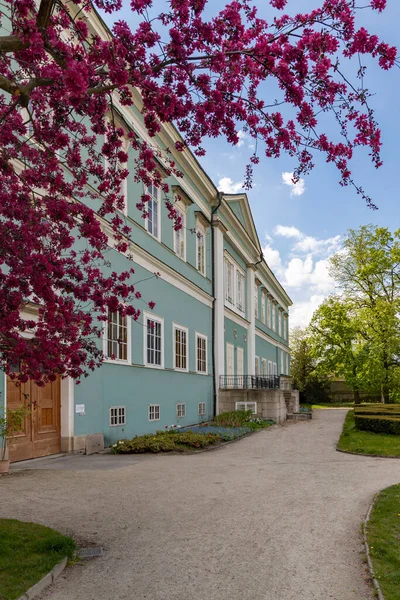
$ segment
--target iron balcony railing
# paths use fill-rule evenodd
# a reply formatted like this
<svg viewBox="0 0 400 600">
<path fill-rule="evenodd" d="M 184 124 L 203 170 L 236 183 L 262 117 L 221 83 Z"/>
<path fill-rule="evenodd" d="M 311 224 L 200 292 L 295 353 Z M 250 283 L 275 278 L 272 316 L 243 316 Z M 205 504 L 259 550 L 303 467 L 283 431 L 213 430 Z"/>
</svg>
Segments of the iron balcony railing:
<svg viewBox="0 0 400 600">
<path fill-rule="evenodd" d="M 220 389 L 280 389 L 280 377 L 275 375 L 262 376 L 250 375 L 220 375 Z"/>
</svg>

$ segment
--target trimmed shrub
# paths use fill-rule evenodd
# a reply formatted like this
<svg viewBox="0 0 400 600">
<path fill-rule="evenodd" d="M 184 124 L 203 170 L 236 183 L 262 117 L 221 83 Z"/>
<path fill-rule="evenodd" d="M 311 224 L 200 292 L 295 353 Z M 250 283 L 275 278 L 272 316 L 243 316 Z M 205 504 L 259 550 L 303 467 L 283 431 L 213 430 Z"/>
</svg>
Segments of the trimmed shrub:
<svg viewBox="0 0 400 600">
<path fill-rule="evenodd" d="M 221 436 L 217 434 L 201 434 L 190 431 L 179 432 L 175 431 L 165 432 L 160 430 L 154 434 L 148 434 L 141 436 L 137 436 L 130 440 L 121 440 L 110 448 L 114 454 L 122 454 L 151 452 L 155 453 L 162 452 L 183 452 L 189 449 L 203 448 L 217 443 L 221 441 Z"/>
<path fill-rule="evenodd" d="M 219 414 L 214 419 L 214 421 L 210 423 L 211 426 L 220 427 L 245 427 L 252 430 L 255 430 L 271 426 L 274 422 L 270 420 L 263 420 L 253 414 L 251 410 L 246 411 L 242 410 L 232 411 Z"/>
<path fill-rule="evenodd" d="M 395 417 L 400 417 L 400 404 L 389 404 L 377 403 L 379 404 L 361 405 L 354 405 L 354 411 L 355 415 L 366 415 L 368 416 L 373 415 L 377 415 Z"/>
<path fill-rule="evenodd" d="M 355 425 L 358 430 L 368 431 L 376 433 L 382 433 L 387 434 L 400 435 L 400 417 L 393 417 L 378 415 L 373 415 L 369 416 L 363 415 L 355 415 Z"/>
</svg>

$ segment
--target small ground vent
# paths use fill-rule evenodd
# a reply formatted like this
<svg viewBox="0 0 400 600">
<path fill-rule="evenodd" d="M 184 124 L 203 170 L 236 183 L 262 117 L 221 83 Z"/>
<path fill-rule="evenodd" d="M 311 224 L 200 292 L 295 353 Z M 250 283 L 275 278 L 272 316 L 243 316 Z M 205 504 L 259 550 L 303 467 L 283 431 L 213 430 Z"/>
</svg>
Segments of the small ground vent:
<svg viewBox="0 0 400 600">
<path fill-rule="evenodd" d="M 89 559 L 103 556 L 104 554 L 104 549 L 101 547 L 93 547 L 89 548 L 82 548 L 78 549 L 77 554 L 81 559 Z"/>
</svg>

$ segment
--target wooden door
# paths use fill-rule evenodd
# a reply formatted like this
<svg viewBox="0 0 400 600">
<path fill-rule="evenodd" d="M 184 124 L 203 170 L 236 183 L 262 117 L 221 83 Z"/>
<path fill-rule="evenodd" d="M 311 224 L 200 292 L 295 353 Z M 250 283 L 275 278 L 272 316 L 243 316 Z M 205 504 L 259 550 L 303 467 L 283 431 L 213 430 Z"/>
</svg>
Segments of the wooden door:
<svg viewBox="0 0 400 600">
<path fill-rule="evenodd" d="M 32 382 L 17 385 L 15 381 L 7 378 L 7 408 L 14 409 L 25 406 L 28 412 L 21 430 L 13 435 L 8 441 L 9 459 L 15 461 L 44 456 L 60 452 L 61 448 L 60 403 L 60 378 L 41 387 Z"/>
</svg>

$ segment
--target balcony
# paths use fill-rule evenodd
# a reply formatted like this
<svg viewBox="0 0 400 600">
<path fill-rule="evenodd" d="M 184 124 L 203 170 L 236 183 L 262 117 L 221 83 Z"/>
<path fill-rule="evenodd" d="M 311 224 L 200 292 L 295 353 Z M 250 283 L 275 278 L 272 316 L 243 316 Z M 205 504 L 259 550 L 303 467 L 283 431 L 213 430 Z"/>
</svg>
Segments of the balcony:
<svg viewBox="0 0 400 600">
<path fill-rule="evenodd" d="M 264 376 L 248 375 L 220 375 L 219 388 L 222 389 L 237 390 L 266 389 L 280 389 L 280 377 L 275 375 Z"/>
</svg>

